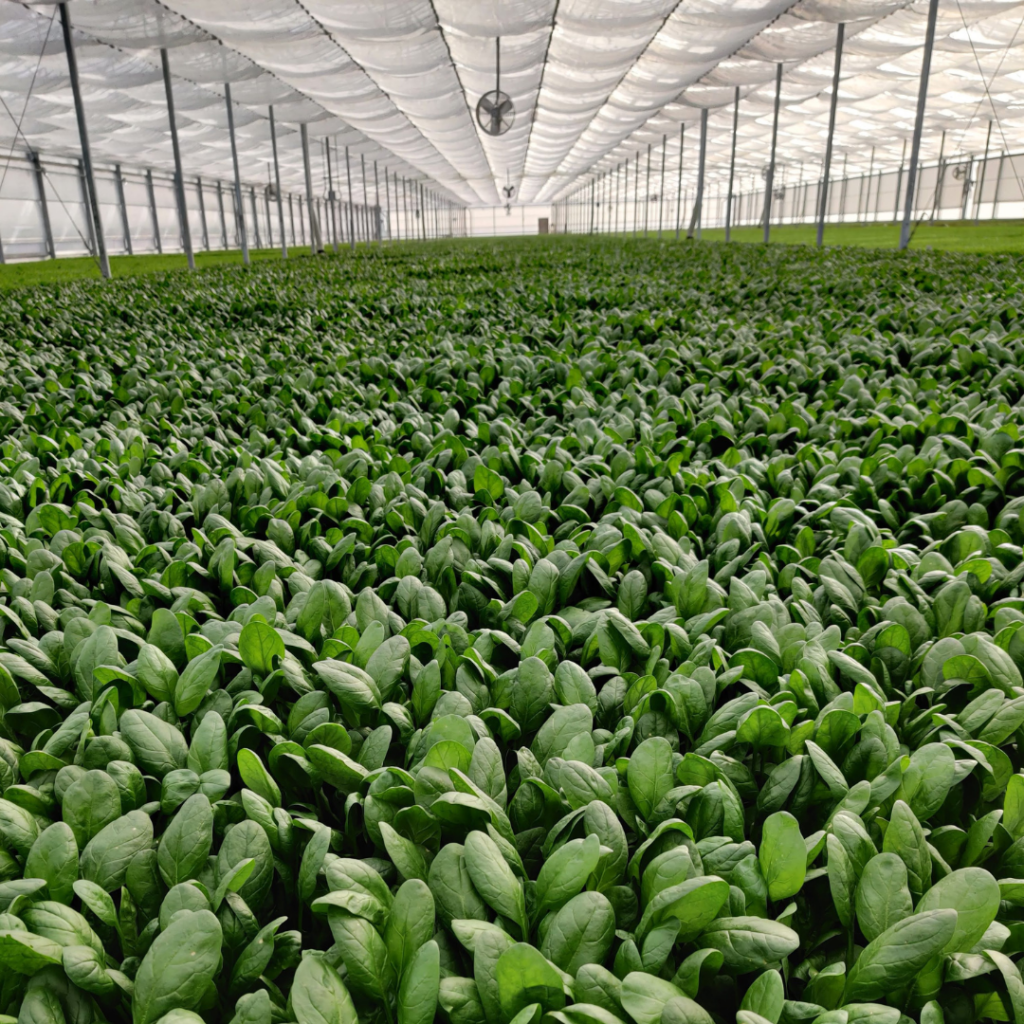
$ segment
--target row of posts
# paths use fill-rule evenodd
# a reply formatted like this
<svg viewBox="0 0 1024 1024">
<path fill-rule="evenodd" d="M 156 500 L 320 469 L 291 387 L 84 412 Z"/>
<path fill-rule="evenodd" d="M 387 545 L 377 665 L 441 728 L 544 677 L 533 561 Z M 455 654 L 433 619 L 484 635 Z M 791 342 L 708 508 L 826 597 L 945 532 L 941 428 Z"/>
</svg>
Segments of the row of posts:
<svg viewBox="0 0 1024 1024">
<path fill-rule="evenodd" d="M 437 237 L 451 232 L 466 233 L 466 209 L 431 190 L 422 183 L 400 178 L 396 172 L 389 176 L 386 169 L 383 174 L 390 228 L 392 183 L 397 211 L 400 184 L 407 237 Z M 375 196 L 372 217 L 367 203 L 358 210 L 354 203 L 349 147 L 343 147 L 348 200 L 344 207 L 334 187 L 330 140 L 325 140 L 329 194 L 324 216 L 335 252 L 346 235 L 353 250 L 358 236 L 382 242 L 380 191 L 377 162 L 373 162 Z M 82 152 L 82 168 L 87 196 L 87 218 L 103 278 L 111 277 L 109 258 L 104 238 L 70 20 L 66 2 L 58 4 Z M 175 170 L 174 187 L 184 249 L 190 270 L 196 268 L 189 224 L 182 164 L 176 123 L 168 50 L 160 51 Z M 225 83 L 225 97 L 233 167 L 236 227 L 244 264 L 250 263 L 230 83 Z M 325 252 L 324 232 L 320 224 L 313 189 L 307 124 L 301 123 L 300 132 L 312 253 Z M 269 117 L 274 169 L 274 183 L 283 258 L 288 255 L 273 105 L 269 106 Z M 410 205 L 418 222 L 415 232 L 408 231 Z M 367 182 L 365 157 L 360 155 L 364 196 Z M 340 165 L 336 143 L 333 162 L 340 176 Z M 41 172 L 37 153 L 31 155 L 37 172 Z M 357 225 L 356 217 L 371 218 L 367 223 Z M 117 176 L 119 190 L 123 189 L 119 170 Z M 341 214 L 347 211 L 347 231 Z M 121 192 L 122 215 L 125 208 Z"/>
<path fill-rule="evenodd" d="M 556 219 L 575 225 L 575 230 L 593 233 L 600 203 L 599 197 L 614 190 L 614 199 L 608 199 L 615 211 L 614 231 L 618 231 L 619 185 L 623 185 L 623 197 L 628 204 L 630 163 L 628 158 L 614 168 L 591 178 L 555 204 Z M 918 99 L 906 188 L 906 195 L 899 248 L 906 249 L 910 241 L 924 117 L 937 18 L 938 0 L 930 0 L 929 5 Z M 845 25 L 839 22 L 837 29 L 829 120 L 822 176 L 818 198 L 816 243 L 821 248 L 829 200 L 829 186 L 845 29 Z M 769 243 L 783 66 L 781 62 L 776 65 L 775 90 L 769 164 L 766 176 L 763 221 L 763 241 Z M 708 108 L 701 111 L 696 195 L 686 238 L 700 237 L 705 185 Z M 731 240 L 740 86 L 735 89 L 725 225 L 725 241 Z M 679 240 L 681 232 L 681 194 L 685 125 L 680 124 L 675 237 Z M 634 165 L 634 233 L 640 220 L 640 151 L 636 151 Z M 659 197 L 664 195 L 666 136 L 662 136 Z M 647 144 L 646 195 L 650 196 L 651 144 Z M 663 204 L 659 202 L 658 237 L 663 231 Z M 648 228 L 645 211 L 644 230 Z"/>
</svg>

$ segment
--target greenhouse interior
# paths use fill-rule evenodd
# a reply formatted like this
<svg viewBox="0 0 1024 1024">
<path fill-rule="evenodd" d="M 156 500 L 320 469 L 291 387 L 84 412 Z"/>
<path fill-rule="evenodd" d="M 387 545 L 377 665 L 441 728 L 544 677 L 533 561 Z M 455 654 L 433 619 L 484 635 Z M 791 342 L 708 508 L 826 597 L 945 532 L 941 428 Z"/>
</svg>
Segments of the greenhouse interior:
<svg viewBox="0 0 1024 1024">
<path fill-rule="evenodd" d="M 1024 105 L 1023 0 L 0 0 L 0 1024 L 1024 1024 Z"/>
</svg>

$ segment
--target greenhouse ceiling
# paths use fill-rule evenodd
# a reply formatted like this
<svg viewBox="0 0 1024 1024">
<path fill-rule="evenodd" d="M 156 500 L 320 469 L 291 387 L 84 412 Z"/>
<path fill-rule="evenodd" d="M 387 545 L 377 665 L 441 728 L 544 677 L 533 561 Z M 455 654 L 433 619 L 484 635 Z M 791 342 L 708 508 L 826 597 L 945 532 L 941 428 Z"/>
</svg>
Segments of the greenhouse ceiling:
<svg viewBox="0 0 1024 1024">
<path fill-rule="evenodd" d="M 327 137 L 348 148 L 356 178 L 365 165 L 428 183 L 450 199 L 471 206 L 498 204 L 506 182 L 516 185 L 519 202 L 546 202 L 562 197 L 592 173 L 610 169 L 666 141 L 668 167 L 678 166 L 680 124 L 696 128 L 702 108 L 710 108 L 708 174 L 715 178 L 728 164 L 736 87 L 739 91 L 737 174 L 761 174 L 770 135 L 777 63 L 782 63 L 779 164 L 819 166 L 827 128 L 837 24 L 846 24 L 834 157 L 853 171 L 899 163 L 913 124 L 928 3 L 902 0 L 285 0 L 74 0 L 69 4 L 95 160 L 172 167 L 160 49 L 168 49 L 185 174 L 231 175 L 224 86 L 231 83 L 244 177 L 268 181 L 271 156 L 268 107 L 274 105 L 285 183 L 298 186 L 303 176 L 298 126 L 306 122 L 312 143 Z M 922 156 L 983 151 L 991 119 L 993 150 L 1013 149 L 1024 127 L 1018 97 L 1024 69 L 1024 4 L 1018 0 L 940 0 Z M 27 148 L 72 155 L 80 148 L 56 5 L 0 0 L 0 138 L 6 152 Z M 475 104 L 495 82 L 495 40 L 501 36 L 501 87 L 515 102 L 515 123 L 505 136 L 490 137 L 476 125 Z M 683 158 L 687 177 L 696 170 L 692 147 Z"/>
</svg>

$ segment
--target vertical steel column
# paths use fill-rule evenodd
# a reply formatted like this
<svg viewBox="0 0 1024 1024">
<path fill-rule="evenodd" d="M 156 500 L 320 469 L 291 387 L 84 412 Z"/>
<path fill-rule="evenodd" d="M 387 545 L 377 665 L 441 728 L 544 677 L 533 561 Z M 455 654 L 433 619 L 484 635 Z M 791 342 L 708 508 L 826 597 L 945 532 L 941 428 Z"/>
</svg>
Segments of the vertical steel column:
<svg viewBox="0 0 1024 1024">
<path fill-rule="evenodd" d="M 77 62 L 69 17 L 66 3 L 59 3 L 64 44 L 75 108 L 82 154 L 83 171 L 86 182 L 86 189 L 88 193 L 87 214 L 93 226 L 93 230 L 102 276 L 108 280 L 111 276 L 110 265 L 105 243 L 93 168 L 85 114 L 80 88 Z"/>
<path fill-rule="evenodd" d="M 46 251 L 50 258 L 55 258 L 55 246 L 49 214 L 45 188 L 45 179 L 38 153 L 30 149 L 29 154 L 32 163 L 38 194 Z"/>
<path fill-rule="evenodd" d="M 304 165 L 304 172 L 306 188 L 306 205 L 310 231 L 309 236 L 311 255 L 315 255 L 323 252 L 323 245 L 315 208 L 309 150 L 307 124 L 303 121 L 300 125 L 300 136 Z M 301 220 L 301 205 L 300 207 L 300 222 Z"/>
<path fill-rule="evenodd" d="M 626 157 L 626 180 L 623 186 L 623 234 L 629 233 L 629 229 L 627 225 L 630 206 L 630 158 Z"/>
<path fill-rule="evenodd" d="M 151 169 L 147 169 L 146 177 L 155 242 L 158 254 L 162 254 L 162 243 L 153 182 L 152 173 Z"/>
<path fill-rule="evenodd" d="M 375 202 L 375 224 L 376 238 L 378 245 L 382 244 L 382 223 L 379 189 L 379 182 L 377 162 L 378 161 L 374 160 Z"/>
<path fill-rule="evenodd" d="M 902 187 L 906 153 L 906 140 L 904 137 L 901 157 L 901 161 L 898 169 L 895 196 L 893 219 L 894 225 L 898 221 L 901 191 Z"/>
<path fill-rule="evenodd" d="M 268 235 L 268 248 L 274 248 L 273 231 L 272 223 L 273 221 L 271 206 L 270 195 L 271 186 L 268 182 L 268 185 L 264 187 L 263 192 L 265 211 L 268 221 L 267 229 Z"/>
<path fill-rule="evenodd" d="M 941 135 L 940 148 L 938 162 L 936 170 L 936 184 L 934 192 L 932 211 L 930 219 L 930 223 L 934 223 L 935 218 L 939 211 L 941 206 L 941 195 L 944 183 L 945 170 L 944 149 L 947 130 L 943 129 Z"/>
<path fill-rule="evenodd" d="M 225 95 L 231 151 L 232 155 L 234 174 L 234 191 L 236 226 L 236 231 L 239 239 L 244 265 L 249 265 L 250 261 L 248 242 L 242 198 L 239 164 L 236 141 L 230 83 L 225 82 Z"/>
<path fill-rule="evenodd" d="M 837 36 L 828 133 L 823 171 L 816 244 L 820 248 L 823 243 L 824 227 L 828 204 L 828 190 L 840 77 L 843 44 L 845 25 L 841 21 L 837 27 Z"/>
<path fill-rule="evenodd" d="M 299 213 L 299 223 L 301 242 L 302 246 L 306 246 L 306 216 L 304 216 L 304 208 L 305 204 L 301 192 L 298 197 Z"/>
<path fill-rule="evenodd" d="M 846 175 L 848 154 L 844 154 L 843 161 L 843 167 L 841 177 L 840 199 L 838 216 L 841 223 L 845 220 L 845 205 L 848 181 Z"/>
<path fill-rule="evenodd" d="M 924 116 L 926 105 L 931 62 L 937 18 L 938 0 L 930 0 L 927 21 L 918 99 L 908 175 L 907 198 L 900 236 L 899 249 L 904 250 L 909 245 L 919 158 Z"/>
<path fill-rule="evenodd" d="M 203 246 L 205 251 L 210 250 L 208 229 L 205 206 L 205 199 L 201 177 L 197 177 L 197 193 L 199 204 L 200 220 L 202 231 Z"/>
<path fill-rule="evenodd" d="M 168 53 L 166 48 L 161 48 L 160 52 L 166 102 L 169 121 L 175 170 L 174 186 L 178 211 L 181 238 L 189 269 L 194 271 L 195 265 L 184 185 L 181 157 L 176 122 Z"/>
<path fill-rule="evenodd" d="M 650 203 L 651 199 L 650 186 L 651 158 L 651 144 L 648 142 L 647 149 L 645 190 L 644 215 L 643 221 L 645 237 L 648 232 Z"/>
<path fill-rule="evenodd" d="M 968 166 L 964 181 L 961 215 L 962 220 L 966 219 L 970 196 L 970 188 L 972 181 L 973 165 L 974 161 L 973 154 L 969 158 Z"/>
<path fill-rule="evenodd" d="M 335 253 L 338 253 L 338 219 L 331 160 L 330 141 L 326 137 L 323 141 L 326 165 L 326 171 L 328 191 L 327 196 L 328 208 L 325 212 L 325 219 L 330 228 L 331 239 Z"/>
<path fill-rule="evenodd" d="M 365 235 L 365 240 L 368 242 L 372 240 L 372 235 L 370 230 L 371 226 L 369 218 L 368 199 L 365 159 L 365 154 L 360 154 L 361 170 L 361 179 L 363 195 L 363 214 L 366 228 Z"/>
<path fill-rule="evenodd" d="M 250 189 L 250 194 L 253 218 L 254 226 L 254 231 L 256 250 L 262 248 L 259 224 L 258 221 L 258 210 L 254 185 Z"/>
<path fill-rule="evenodd" d="M 349 207 L 350 247 L 354 253 L 356 244 L 355 239 L 355 228 L 351 172 L 350 163 L 349 148 L 346 144 L 345 153 Z"/>
<path fill-rule="evenodd" d="M 660 240 L 662 236 L 664 209 L 665 162 L 667 143 L 667 134 L 663 134 L 662 145 L 659 193 L 658 240 Z"/>
<path fill-rule="evenodd" d="M 291 193 L 289 193 L 288 201 L 289 219 L 290 224 L 292 245 L 296 246 L 296 237 L 294 212 L 293 197 Z"/>
<path fill-rule="evenodd" d="M 979 222 L 980 216 L 980 209 L 989 156 L 989 149 L 993 123 L 991 119 L 989 121 L 983 160 L 976 195 L 974 221 L 976 226 Z"/>
<path fill-rule="evenodd" d="M 218 179 L 217 186 L 217 194 L 222 236 L 223 250 L 229 249 L 229 240 L 227 230 L 223 199 L 223 193 L 222 184 Z"/>
<path fill-rule="evenodd" d="M 390 180 L 385 169 L 384 173 L 385 185 L 385 195 L 387 214 L 387 234 L 389 242 L 393 239 L 392 220 L 392 205 L 390 184 Z M 383 216 L 382 218 L 382 226 L 383 224 Z"/>
<path fill-rule="evenodd" d="M 704 107 L 701 112 L 698 172 L 698 176 L 695 201 L 691 220 L 687 234 L 687 239 L 694 239 L 695 230 L 698 241 L 701 236 L 703 193 L 704 195 L 708 115 L 708 108 Z"/>
<path fill-rule="evenodd" d="M 999 189 L 1001 184 L 1003 167 L 1006 156 L 1005 150 L 1001 150 L 997 168 L 997 172 L 993 195 L 992 210 L 990 219 L 995 220 L 997 216 L 997 206 L 999 199 Z"/>
<path fill-rule="evenodd" d="M 87 242 L 89 255 L 96 256 L 96 243 L 95 228 L 91 214 L 88 182 L 86 178 L 83 162 L 80 158 L 77 162 L 78 175 L 82 199 L 82 203 L 86 216 Z"/>
<path fill-rule="evenodd" d="M 863 221 L 867 222 L 868 205 L 870 197 L 870 188 L 874 172 L 875 146 L 873 145 L 871 149 L 867 182 L 867 192 L 865 196 L 865 200 L 863 217 Z"/>
<path fill-rule="evenodd" d="M 731 241 L 731 230 L 736 151 L 738 128 L 738 112 L 740 96 L 740 88 L 736 85 L 734 97 L 734 109 L 729 176 L 726 206 L 726 214 L 725 237 L 726 242 Z"/>
<path fill-rule="evenodd" d="M 402 196 L 403 218 L 403 223 L 405 230 L 405 239 L 409 240 L 410 236 L 409 225 L 409 207 L 407 185 L 406 179 L 402 177 Z"/>
<path fill-rule="evenodd" d="M 281 246 L 282 258 L 287 258 L 288 253 L 285 226 L 283 199 L 281 188 L 276 131 L 273 105 L 269 105 L 269 116 L 275 179 L 275 185 L 281 240 Z M 294 226 L 293 228 L 293 245 L 294 243 Z"/>
<path fill-rule="evenodd" d="M 129 256 L 133 254 L 130 226 L 124 189 L 124 182 L 121 170 L 121 164 L 115 165 L 115 180 L 117 187 L 118 199 L 121 216 L 124 241 L 126 251 Z"/>
<path fill-rule="evenodd" d="M 680 126 L 679 151 L 679 161 L 677 179 L 676 214 L 675 239 L 677 242 L 680 236 L 682 203 L 682 194 L 681 185 L 683 166 L 685 123 L 681 121 Z"/>
<path fill-rule="evenodd" d="M 640 181 L 639 172 L 639 167 L 640 153 L 638 149 L 635 156 L 634 177 L 634 213 L 633 230 L 634 238 L 637 234 L 639 225 L 639 185 Z"/>
<path fill-rule="evenodd" d="M 763 240 L 765 244 L 769 244 L 771 211 L 773 197 L 776 156 L 783 64 L 779 62 L 776 69 L 776 85 L 773 112 L 773 119 L 770 149 L 770 157 L 766 183 L 764 210 Z"/>
</svg>

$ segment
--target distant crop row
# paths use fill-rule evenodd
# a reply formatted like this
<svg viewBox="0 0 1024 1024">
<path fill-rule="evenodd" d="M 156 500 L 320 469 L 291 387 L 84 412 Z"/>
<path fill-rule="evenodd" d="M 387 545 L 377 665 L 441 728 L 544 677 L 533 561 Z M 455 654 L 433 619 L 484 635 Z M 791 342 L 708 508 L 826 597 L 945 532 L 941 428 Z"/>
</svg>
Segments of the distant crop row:
<svg viewBox="0 0 1024 1024">
<path fill-rule="evenodd" d="M 554 240 L 547 246 L 473 244 L 12 293 L 0 310 L 0 1023 L 63 1024 L 700 1024 L 971 1024 L 980 1018 L 1024 1024 L 1024 616 L 1021 263 L 1008 259 Z"/>
</svg>

